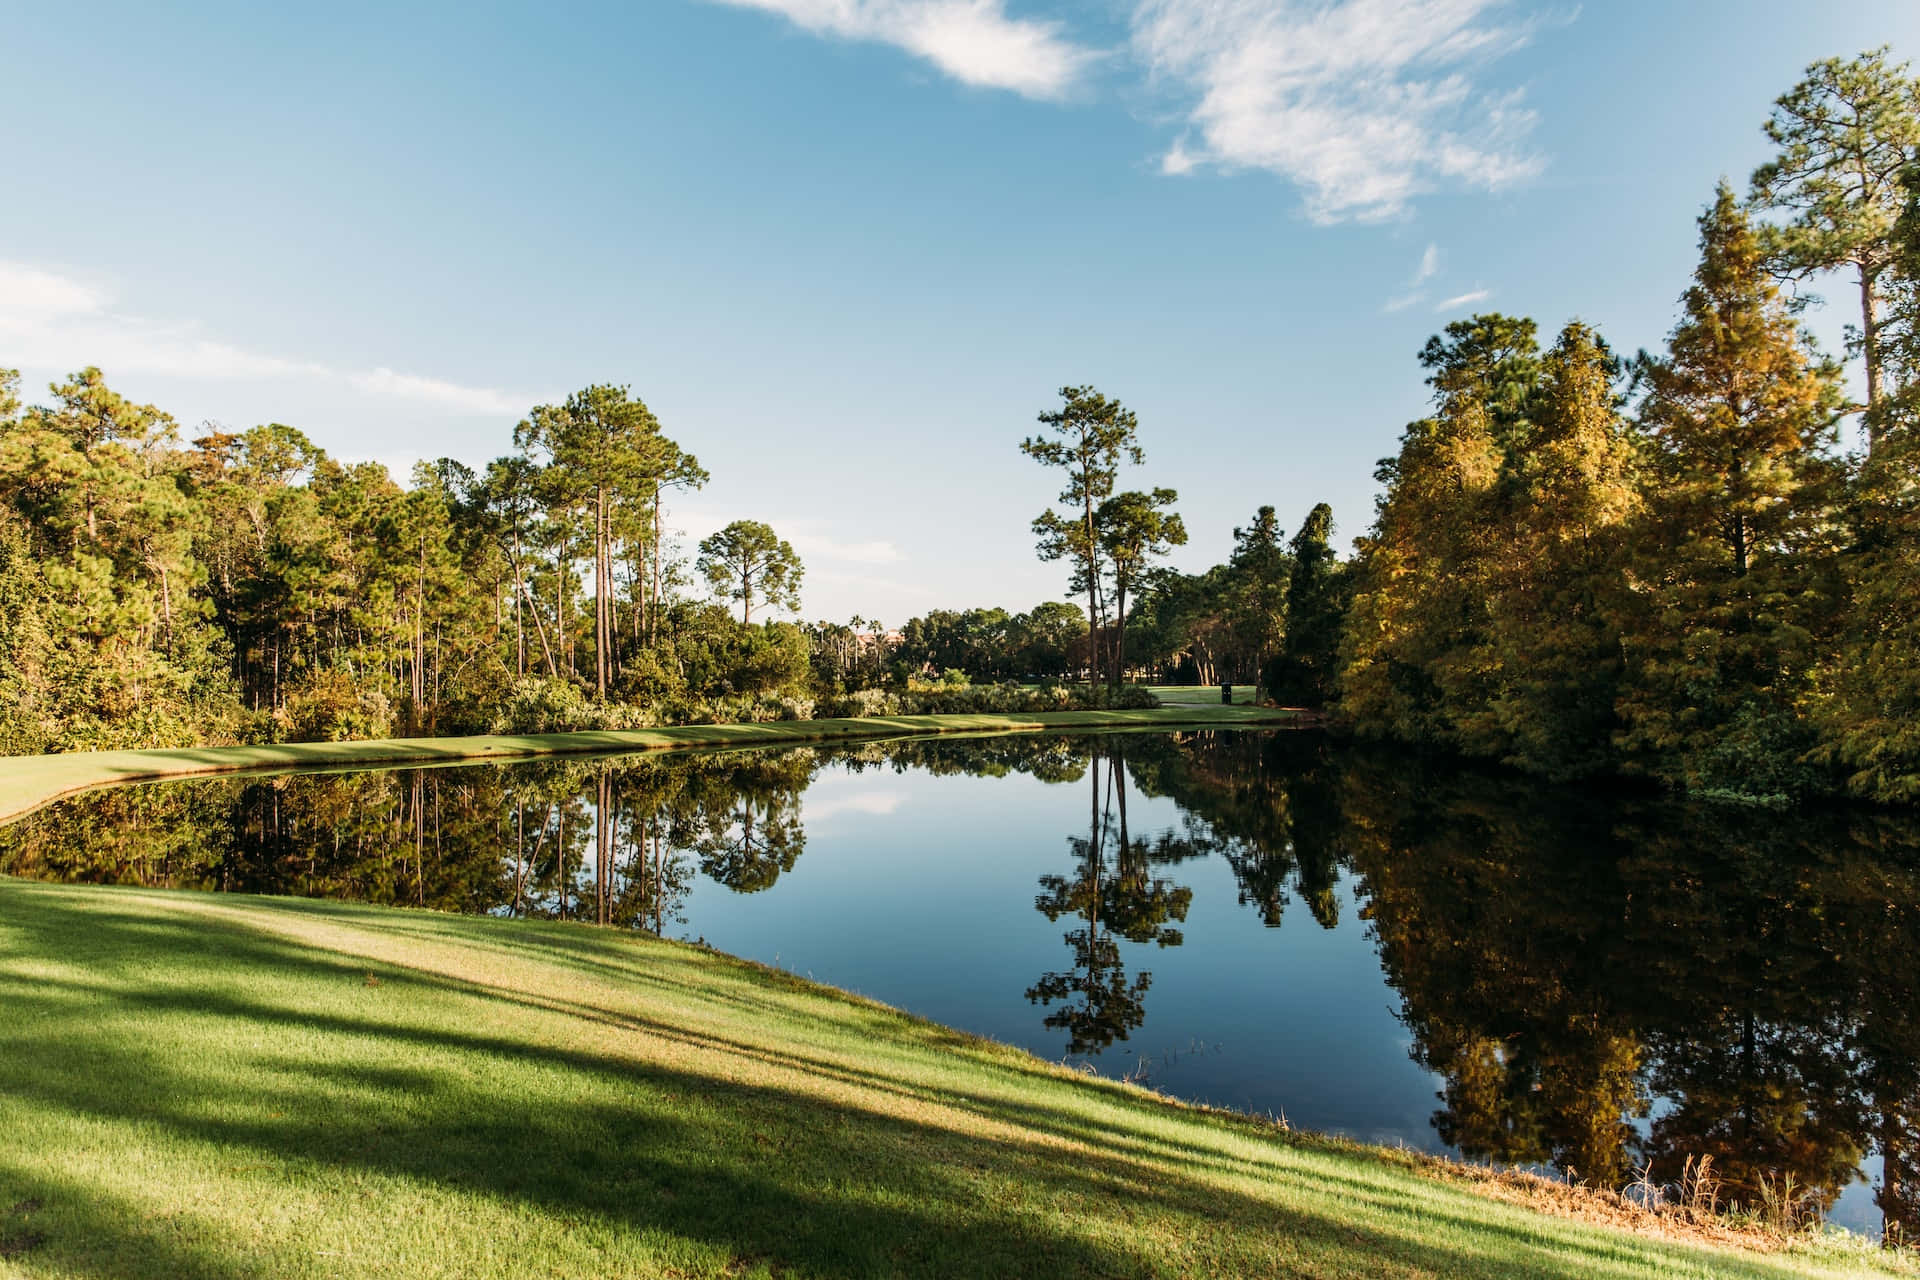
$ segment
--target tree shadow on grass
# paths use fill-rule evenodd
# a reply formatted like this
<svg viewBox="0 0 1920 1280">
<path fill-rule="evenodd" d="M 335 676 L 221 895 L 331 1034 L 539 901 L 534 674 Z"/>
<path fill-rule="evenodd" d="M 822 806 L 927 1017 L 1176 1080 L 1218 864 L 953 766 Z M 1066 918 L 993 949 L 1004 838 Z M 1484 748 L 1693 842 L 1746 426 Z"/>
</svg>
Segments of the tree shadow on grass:
<svg viewBox="0 0 1920 1280">
<path fill-rule="evenodd" d="M 718 1264 L 797 1275 L 1127 1276 L 1198 1274 L 1625 1276 L 1646 1253 L 1632 1242 L 1601 1238 L 1580 1249 L 1530 1230 L 1512 1214 L 1440 1191 L 1420 1204 L 1333 1167 L 1272 1170 L 1315 1207 L 1309 1211 L 1218 1182 L 1247 1168 L 1214 1153 L 1146 1150 L 1079 1114 L 985 1094 L 916 1089 L 801 1052 L 689 1033 L 604 1009 L 608 1037 L 678 1035 L 672 1063 L 573 1047 L 582 1012 L 427 973 L 417 997 L 358 1012 L 340 999 L 368 962 L 213 918 L 87 902 L 82 892 L 20 894 L 0 884 L 0 989 L 12 1017 L 0 1029 L 0 1077 L 9 1100 L 130 1142 L 162 1138 L 303 1170 L 394 1179 L 599 1227 L 627 1248 L 662 1235 L 706 1247 Z M 232 1252 L 177 1241 L 112 1193 L 32 1168 L 0 1138 L 0 1196 L 44 1201 L 44 1255 L 83 1275 L 179 1275 L 216 1280 L 273 1267 L 275 1242 L 231 1241 Z M 185 952 L 208 963 L 206 989 L 128 980 L 143 956 L 163 967 Z M 802 1087 L 807 1076 L 889 1091 L 899 1114 L 831 1101 Z M 79 937 L 100 972 L 21 977 L 15 961 L 72 957 Z M 1034 1135 L 1000 1142 L 963 1130 L 959 1111 Z M 1786 1277 L 1792 1269 L 1727 1257 L 1719 1274 Z M 770 1067 L 774 1083 L 745 1084 L 716 1071 Z M 306 1177 L 276 1184 L 277 1195 L 323 1197 Z M 1102 1094 L 1086 1105 L 1117 1107 L 1115 1130 L 1139 1103 Z M 207 1047 L 199 1058 L 167 1053 L 163 1047 L 199 1035 Z M 1471 1229 L 1458 1250 L 1433 1244 L 1434 1231 Z M 180 1202 L 223 1194 L 218 1184 L 179 1188 Z M 505 1024 L 545 1034 L 545 1043 L 488 1030 Z M 269 974 L 268 995 L 231 977 Z M 209 1033 L 227 1026 L 249 1031 L 236 1042 Z M 1046 1078 L 1048 1089 L 1077 1093 L 1075 1082 Z"/>
</svg>

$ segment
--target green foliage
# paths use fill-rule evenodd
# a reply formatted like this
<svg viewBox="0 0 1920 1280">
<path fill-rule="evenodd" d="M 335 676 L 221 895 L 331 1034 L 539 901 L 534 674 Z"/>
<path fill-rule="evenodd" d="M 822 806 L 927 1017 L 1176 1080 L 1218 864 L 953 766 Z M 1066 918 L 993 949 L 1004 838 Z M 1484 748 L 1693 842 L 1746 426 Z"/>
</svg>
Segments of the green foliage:
<svg viewBox="0 0 1920 1280">
<path fill-rule="evenodd" d="M 1838 401 L 1837 370 L 1814 355 L 1800 337 L 1766 269 L 1749 222 L 1725 187 L 1701 221 L 1702 262 L 1664 360 L 1648 362 L 1642 421 L 1651 438 L 1653 478 L 1629 573 L 1634 590 L 1623 618 L 1629 674 L 1619 702 L 1628 762 L 1686 785 L 1741 789 L 1750 757 L 1730 740 L 1811 746 L 1803 734 L 1784 734 L 1775 726 L 1798 718 L 1829 609 L 1821 560 L 1833 473 L 1828 453 Z"/>
<path fill-rule="evenodd" d="M 1278 519 L 1272 506 L 1260 507 L 1247 527 L 1234 529 L 1234 547 L 1227 561 L 1195 576 L 1160 570 L 1148 576 L 1129 623 L 1131 649 L 1168 679 L 1212 685 L 1224 680 L 1252 684 L 1283 643 L 1287 629 L 1287 592 L 1294 561 L 1281 541 Z"/>
<path fill-rule="evenodd" d="M 1353 601 L 1339 659 L 1342 712 L 1363 732 L 1480 753 L 1497 754 L 1506 744 L 1487 735 L 1488 724 L 1465 719 L 1497 697 L 1501 672 L 1492 647 L 1490 597 L 1505 539 L 1500 521 L 1512 491 L 1511 471 L 1532 428 L 1530 413 L 1541 370 L 1531 321 L 1486 314 L 1450 324 L 1420 355 L 1436 394 L 1436 415 L 1407 425 L 1398 456 L 1382 462 L 1375 475 L 1385 487 L 1371 533 L 1360 542 Z"/>
<path fill-rule="evenodd" d="M 1339 645 L 1347 608 L 1345 572 L 1331 546 L 1333 523 L 1331 507 L 1323 502 L 1313 508 L 1292 541 L 1285 604 L 1286 629 L 1282 649 L 1262 668 L 1260 682 L 1268 697 L 1281 705 L 1319 707 L 1335 696 Z"/>
<path fill-rule="evenodd" d="M 1143 463 L 1144 453 L 1138 442 L 1138 422 L 1135 413 L 1089 386 L 1061 387 L 1062 407 L 1040 413 L 1037 419 L 1049 434 L 1024 438 L 1020 450 L 1045 466 L 1065 470 L 1067 479 L 1058 497 L 1062 509 L 1045 510 L 1032 523 L 1040 559 L 1049 562 L 1065 559 L 1073 570 L 1068 590 L 1087 595 L 1087 615 L 1096 644 L 1109 619 L 1104 568 L 1109 558 L 1104 533 L 1110 512 L 1104 505 L 1114 492 L 1122 462 Z M 1096 652 L 1093 667 L 1106 665 L 1115 683 L 1120 679 L 1119 657 L 1104 665 Z"/>
<path fill-rule="evenodd" d="M 1802 81 L 1778 99 L 1764 131 L 1780 152 L 1752 174 L 1752 199 L 1757 205 L 1788 214 L 1786 222 L 1759 228 L 1760 243 L 1774 271 L 1797 278 L 1844 268 L 1852 269 L 1859 294 L 1860 324 L 1853 336 L 1864 362 L 1870 411 L 1883 398 L 1885 362 L 1880 306 L 1895 252 L 1891 230 L 1904 202 L 1902 174 L 1920 147 L 1920 88 L 1905 63 L 1889 65 L 1884 46 L 1848 61 L 1829 59 L 1809 65 Z"/>
<path fill-rule="evenodd" d="M 342 670 L 318 670 L 296 685 L 272 715 L 275 740 L 294 742 L 347 741 L 388 737 L 393 733 L 395 718 L 392 705 L 384 693 L 366 687 Z"/>
<path fill-rule="evenodd" d="M 1640 359 L 1635 381 L 1646 390 L 1635 421 L 1622 417 L 1618 362 L 1591 328 L 1573 322 L 1543 358 L 1531 347 L 1532 323 L 1488 316 L 1453 324 L 1421 354 L 1436 392 L 1436 416 L 1408 426 L 1399 457 L 1381 465 L 1386 492 L 1355 572 L 1355 598 L 1344 634 L 1341 710 L 1359 730 L 1498 759 L 1550 777 L 1576 777 L 1625 767 L 1699 789 L 1751 795 L 1802 794 L 1822 788 L 1807 709 L 1821 646 L 1840 610 L 1832 561 L 1841 475 L 1831 452 L 1838 372 L 1808 348 L 1769 273 L 1760 238 L 1725 187 L 1701 220 L 1702 261 L 1665 357 Z"/>
<path fill-rule="evenodd" d="M 804 714 L 808 642 L 794 627 L 747 628 L 720 609 L 669 597 L 685 585 L 661 534 L 662 491 L 700 484 L 706 475 L 627 389 L 599 385 L 532 412 L 516 434 L 523 451 L 479 473 L 450 458 L 420 463 L 404 489 L 376 464 L 340 465 L 295 429 L 275 423 L 241 432 L 212 431 L 184 446 L 168 414 L 124 399 L 91 368 L 54 387 L 48 406 L 23 406 L 15 373 L 0 372 L 0 750 L 20 752 L 258 740 L 329 741 L 388 734 L 630 726 L 724 714 L 733 699 L 751 716 Z M 797 560 L 754 575 L 753 598 L 793 601 L 800 574 Z"/>
<path fill-rule="evenodd" d="M 741 623 L 749 623 L 753 606 L 757 602 L 797 611 L 803 567 L 792 547 L 763 522 L 737 520 L 702 541 L 696 566 L 720 596 L 741 602 Z"/>
</svg>

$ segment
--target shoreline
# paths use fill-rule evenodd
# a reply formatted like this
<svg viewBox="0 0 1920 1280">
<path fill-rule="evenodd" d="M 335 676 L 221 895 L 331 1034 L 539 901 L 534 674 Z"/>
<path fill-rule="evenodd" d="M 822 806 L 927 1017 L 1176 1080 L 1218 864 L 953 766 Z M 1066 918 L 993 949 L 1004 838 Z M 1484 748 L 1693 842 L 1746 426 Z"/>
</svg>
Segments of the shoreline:
<svg viewBox="0 0 1920 1280">
<path fill-rule="evenodd" d="M 1039 1221 L 1065 1178 L 1077 1208 L 1004 1258 L 1007 1274 L 1144 1274 L 1127 1252 L 1104 1252 L 1098 1238 L 1152 1215 L 1154 1237 L 1204 1249 L 1215 1273 L 1360 1275 L 1377 1273 L 1540 1275 L 1913 1275 L 1910 1259 L 1836 1233 L 1787 1233 L 1684 1210 L 1647 1211 L 1615 1193 L 1305 1130 L 1094 1075 L 801 976 L 702 946 L 568 923 L 500 920 L 354 902 L 0 880 L 0 917 L 34 933 L 33 962 L 98 970 L 107 1000 L 79 1043 L 125 1053 L 111 1026 L 199 1050 L 165 1059 L 158 1083 L 136 1074 L 138 1107 L 88 1073 L 63 1073 L 27 1119 L 60 1141 L 17 1140 L 15 1176 L 47 1254 L 69 1255 L 140 1216 L 95 1221 L 75 1188 L 109 1180 L 108 1193 L 196 1219 L 194 1233 L 226 1255 L 273 1263 L 275 1248 L 312 1242 L 294 1225 L 263 1239 L 250 1225 L 267 1211 L 328 1241 L 351 1238 L 364 1263 L 402 1263 L 409 1240 L 389 1240 L 363 1218 L 369 1178 L 480 1244 L 533 1228 L 557 1251 L 577 1244 L 575 1215 L 594 1214 L 607 1244 L 644 1253 L 650 1242 L 628 1203 L 547 1176 L 574 1159 L 575 1129 L 553 1151 L 534 1143 L 527 1174 L 556 1200 L 517 1206 L 522 1184 L 461 1135 L 524 1136 L 527 1117 L 502 1101 L 540 1095 L 508 1086 L 535 1081 L 583 1095 L 550 1100 L 555 1124 L 589 1104 L 612 1116 L 678 1115 L 654 1153 L 702 1140 L 726 1167 L 754 1163 L 763 1144 L 787 1152 L 797 1186 L 833 1170 L 850 1205 L 892 1191 L 903 1166 L 939 1170 L 970 1159 L 1026 1206 L 1005 1219 L 948 1187 L 938 1204 L 965 1218 L 972 1248 Z M 792 1237 L 805 1196 L 771 1196 L 757 1222 L 739 1224 L 731 1181 L 717 1182 L 715 1217 L 675 1217 L 706 1185 L 694 1177 L 671 1199 L 642 1200 L 674 1235 L 715 1241 L 720 1257 L 684 1267 L 688 1274 L 733 1274 L 741 1257 L 816 1271 L 846 1259 L 841 1242 Z M 217 1090 L 260 1089 L 259 1028 L 292 1023 L 303 1030 L 276 1040 L 271 1111 L 242 1109 L 237 1132 L 168 1110 Z M 869 1224 L 889 1256 L 921 1239 L 925 1222 Z M 634 1161 L 618 1124 L 592 1156 L 611 1169 Z M 44 1014 L 67 1007 L 75 992 L 40 988 Z M 344 1169 L 342 1177 L 286 1176 L 318 1160 Z M 103 1124 L 141 1152 L 85 1136 Z M 607 1259 L 546 1257 L 569 1272 Z M 422 1164 L 422 1152 L 450 1152 L 454 1165 Z M 117 1247 L 145 1254 L 149 1241 L 129 1234 Z M 238 1165 L 225 1153 L 233 1140 L 250 1152 Z M 1088 1255 L 1062 1271 L 1061 1250 Z M 57 1045 L 47 1068 L 70 1062 Z"/>
<path fill-rule="evenodd" d="M 977 733 L 1023 733 L 1071 730 L 1253 728 L 1301 724 L 1297 713 L 1275 708 L 1171 705 L 1153 709 L 1050 712 L 1021 715 L 981 714 L 898 716 L 686 726 L 531 735 L 479 735 L 238 746 L 159 748 L 0 757 L 0 824 L 11 822 L 62 798 L 109 786 L 251 772 L 275 772 L 324 767 L 392 767 L 577 755 L 795 745 Z"/>
</svg>

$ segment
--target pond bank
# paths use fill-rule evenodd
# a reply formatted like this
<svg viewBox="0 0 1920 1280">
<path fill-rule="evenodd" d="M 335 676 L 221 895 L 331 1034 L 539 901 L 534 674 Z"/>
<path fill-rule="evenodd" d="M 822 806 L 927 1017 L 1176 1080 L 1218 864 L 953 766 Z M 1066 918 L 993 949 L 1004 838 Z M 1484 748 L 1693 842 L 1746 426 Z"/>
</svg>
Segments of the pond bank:
<svg viewBox="0 0 1920 1280">
<path fill-rule="evenodd" d="M 1168 706 L 1145 710 L 1053 712 L 1027 715 L 922 715 L 674 727 L 627 731 L 393 739 L 232 747 L 168 748 L 0 758 L 0 824 L 63 796 L 114 784 L 240 772 L 315 767 L 399 765 L 506 759 L 554 755 L 806 744 L 927 735 L 1117 729 L 1160 729 L 1274 726 L 1290 721 L 1295 713 L 1267 708 L 1223 706 Z"/>
<path fill-rule="evenodd" d="M 1859 1244 L 1800 1244 L 1772 1254 L 1610 1227 L 1578 1212 L 1556 1217 L 1423 1172 L 1411 1158 L 1180 1105 L 702 948 L 581 926 L 472 918 L 316 901 L 0 881 L 0 991 L 11 1014 L 0 1034 L 10 1084 L 0 1099 L 0 1271 L 128 1277 L 654 1275 L 1743 1277 L 1914 1274 Z"/>
</svg>

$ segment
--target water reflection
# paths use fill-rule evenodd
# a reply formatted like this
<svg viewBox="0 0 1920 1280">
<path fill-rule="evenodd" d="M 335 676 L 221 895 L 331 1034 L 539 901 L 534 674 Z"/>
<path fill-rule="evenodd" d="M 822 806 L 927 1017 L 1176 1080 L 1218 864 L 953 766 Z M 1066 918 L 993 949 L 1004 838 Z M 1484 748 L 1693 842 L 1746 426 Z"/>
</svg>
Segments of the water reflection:
<svg viewBox="0 0 1920 1280">
<path fill-rule="evenodd" d="M 0 832 L 0 870 L 43 878 L 334 897 L 675 932 L 695 895 L 731 892 L 777 900 L 807 851 L 803 798 L 820 774 L 995 778 L 1076 801 L 1080 817 L 1019 831 L 1020 877 L 969 940 L 980 969 L 1036 923 L 1048 937 L 1002 994 L 1061 1051 L 1094 1057 L 1183 1009 L 1150 1009 L 1156 973 L 1200 962 L 1225 923 L 1202 909 L 1216 899 L 1266 938 L 1341 931 L 1347 885 L 1365 928 L 1363 954 L 1439 1095 L 1431 1122 L 1438 1141 L 1474 1158 L 1562 1167 L 1591 1182 L 1619 1187 L 1641 1170 L 1672 1183 L 1688 1161 L 1711 1155 L 1726 1200 L 1826 1211 L 1872 1155 L 1883 1164 L 1875 1199 L 1891 1230 L 1920 1231 L 1920 821 L 1862 810 L 1793 816 L 1545 790 L 1515 781 L 1337 748 L 1310 734 L 1235 734 L 927 740 L 827 752 L 800 750 L 253 778 L 121 789 L 60 803 Z M 1211 989 L 1223 1035 L 1274 1015 L 1269 995 L 1305 979 L 1238 961 Z M 885 874 L 912 878 L 964 834 L 930 832 L 905 809 L 841 800 L 842 811 L 887 824 L 897 851 Z M 868 928 L 856 885 L 834 907 L 837 928 Z"/>
<path fill-rule="evenodd" d="M 1096 1052 L 1126 1038 L 1145 1021 L 1145 994 L 1151 984 L 1151 971 L 1140 971 L 1129 980 L 1116 938 L 1163 947 L 1180 946 L 1184 935 L 1172 923 L 1186 920 L 1193 890 L 1152 875 L 1152 867 L 1184 857 L 1183 843 L 1169 831 L 1157 841 L 1133 838 L 1128 822 L 1125 738 L 1115 738 L 1093 746 L 1088 774 L 1091 796 L 1088 836 L 1067 838 L 1075 858 L 1072 875 L 1043 874 L 1035 906 L 1052 923 L 1068 917 L 1081 921 L 1064 936 L 1074 964 L 1064 972 L 1048 972 L 1024 993 L 1030 1002 L 1050 1007 L 1043 1025 L 1067 1033 L 1068 1054 Z"/>
</svg>

